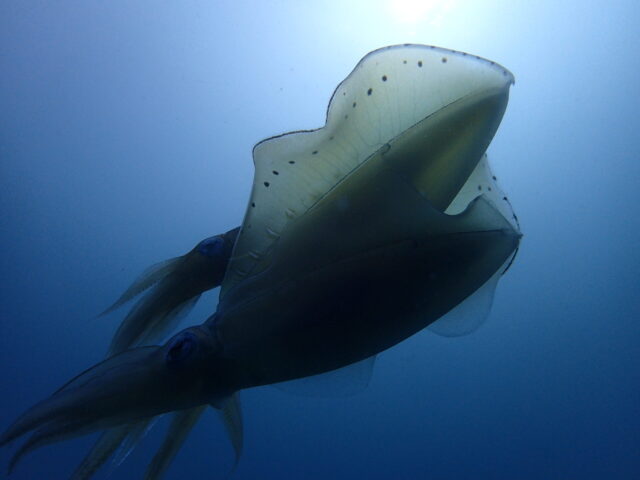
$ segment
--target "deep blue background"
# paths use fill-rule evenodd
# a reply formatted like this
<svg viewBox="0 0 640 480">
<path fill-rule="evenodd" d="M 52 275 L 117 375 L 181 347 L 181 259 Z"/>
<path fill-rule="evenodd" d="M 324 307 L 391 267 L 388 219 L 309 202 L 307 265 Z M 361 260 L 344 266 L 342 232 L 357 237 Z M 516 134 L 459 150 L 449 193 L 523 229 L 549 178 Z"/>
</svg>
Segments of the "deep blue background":
<svg viewBox="0 0 640 480">
<path fill-rule="evenodd" d="M 640 479 L 640 94 L 640 3 L 633 1 L 463 1 L 419 2 L 404 15 L 391 1 L 61 1 L 6 0 L 0 3 L 0 376 L 0 428 L 4 429 L 20 412 L 102 357 L 122 313 L 95 318 L 148 264 L 188 251 L 198 240 L 237 225 L 243 215 L 252 179 L 251 147 L 260 139 L 290 130 L 320 127 L 333 89 L 368 51 L 389 44 L 409 42 L 433 44 L 477 54 L 501 63 L 517 75 L 506 116 L 489 151 L 494 168 L 519 215 L 525 235 L 517 262 L 500 284 L 491 317 L 483 328 L 466 338 L 446 339 L 424 332 L 379 357 L 371 386 L 365 393 L 345 399 L 306 399 L 263 388 L 243 392 L 246 451 L 234 478 L 349 479 Z M 214 414 L 198 424 L 167 478 L 223 478 L 232 463 L 232 452 Z M 85 438 L 45 448 L 27 457 L 14 474 L 15 479 L 66 478 L 91 443 Z M 157 429 L 111 478 L 139 479 L 159 437 Z M 203 299 L 187 322 L 199 323 L 215 308 L 216 292 Z M 11 450 L 4 448 L 0 460 L 5 466 Z"/>
</svg>

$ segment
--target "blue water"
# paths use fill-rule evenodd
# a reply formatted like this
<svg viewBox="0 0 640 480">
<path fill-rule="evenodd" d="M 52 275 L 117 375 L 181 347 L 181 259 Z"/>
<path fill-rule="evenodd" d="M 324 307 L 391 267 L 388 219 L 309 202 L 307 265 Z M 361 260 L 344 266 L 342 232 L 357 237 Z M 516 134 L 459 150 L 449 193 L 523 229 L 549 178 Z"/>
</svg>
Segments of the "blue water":
<svg viewBox="0 0 640 480">
<path fill-rule="evenodd" d="M 0 4 L 0 210 L 2 283 L 0 293 L 0 429 L 78 372 L 101 359 L 123 312 L 96 318 L 147 265 L 186 252 L 201 239 L 236 226 L 242 218 L 252 180 L 251 147 L 260 139 L 287 131 L 322 126 L 330 93 L 366 52 L 385 45 L 408 42 L 433 44 L 477 54 L 502 63 L 517 76 L 507 112 L 489 151 L 493 167 L 519 215 L 525 236 L 516 262 L 499 285 L 491 317 L 481 329 L 468 337 L 448 339 L 424 332 L 380 356 L 370 388 L 358 396 L 334 399 L 300 398 L 266 387 L 243 392 L 246 449 L 234 479 L 640 479 L 640 116 L 640 4 L 634 1 L 426 2 L 403 11 L 381 1 L 325 2 L 259 1 L 108 2 L 7 0 Z M 225 478 L 234 456 L 216 416 L 210 413 L 198 424 L 166 478 Z M 48 446 L 23 459 L 12 479 L 66 479 L 95 437 Z M 110 478 L 138 479 L 158 443 L 161 424 Z M 217 292 L 207 294 L 184 323 L 200 323 L 215 307 Z M 12 449 L 0 451 L 3 469 Z"/>
</svg>

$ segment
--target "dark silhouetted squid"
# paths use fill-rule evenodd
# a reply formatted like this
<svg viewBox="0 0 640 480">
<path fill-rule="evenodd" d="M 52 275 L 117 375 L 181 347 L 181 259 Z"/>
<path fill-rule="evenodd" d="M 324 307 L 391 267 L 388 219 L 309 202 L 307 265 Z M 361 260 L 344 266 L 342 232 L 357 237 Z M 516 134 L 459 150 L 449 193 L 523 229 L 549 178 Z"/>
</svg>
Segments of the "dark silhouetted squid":
<svg viewBox="0 0 640 480">
<path fill-rule="evenodd" d="M 498 64 L 468 54 L 422 45 L 399 45 L 376 50 L 366 55 L 333 93 L 323 128 L 268 138 L 254 146 L 255 179 L 241 229 L 205 240 L 185 256 L 157 265 L 133 284 L 112 308 L 151 288 L 127 315 L 110 346 L 113 355 L 77 376 L 48 398 L 29 409 L 0 436 L 1 445 L 31 432 L 13 458 L 10 469 L 29 451 L 46 444 L 100 430 L 106 431 L 73 476 L 76 480 L 88 478 L 115 450 L 132 448 L 156 416 L 174 411 L 167 437 L 151 463 L 145 479 L 159 479 L 205 407 L 220 410 L 238 457 L 242 447 L 242 421 L 236 392 L 257 386 L 275 384 L 293 387 L 296 381 L 308 383 L 330 376 L 353 377 L 354 391 L 366 385 L 376 355 L 427 327 L 441 335 L 464 335 L 476 329 L 488 312 L 495 286 L 515 255 L 521 236 L 515 215 L 489 169 L 485 152 L 503 116 L 514 76 Z M 179 312 L 221 281 L 218 308 L 203 324 L 180 331 L 163 345 L 149 345 L 174 326 Z"/>
</svg>

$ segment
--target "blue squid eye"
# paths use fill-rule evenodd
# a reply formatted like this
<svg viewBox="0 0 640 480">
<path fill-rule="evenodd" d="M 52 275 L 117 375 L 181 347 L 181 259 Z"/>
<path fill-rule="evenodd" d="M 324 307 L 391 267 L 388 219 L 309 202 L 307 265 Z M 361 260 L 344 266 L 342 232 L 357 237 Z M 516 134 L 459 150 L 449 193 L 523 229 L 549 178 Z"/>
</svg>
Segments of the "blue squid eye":
<svg viewBox="0 0 640 480">
<path fill-rule="evenodd" d="M 223 250 L 224 242 L 223 238 L 219 236 L 213 236 L 215 237 L 210 237 L 202 241 L 198 244 L 196 248 L 199 253 L 208 257 L 213 257 L 221 255 Z"/>
<path fill-rule="evenodd" d="M 198 340 L 194 334 L 189 332 L 183 332 L 176 336 L 172 341 L 165 356 L 165 361 L 170 364 L 178 364 L 183 362 L 193 355 L 196 349 Z"/>
</svg>

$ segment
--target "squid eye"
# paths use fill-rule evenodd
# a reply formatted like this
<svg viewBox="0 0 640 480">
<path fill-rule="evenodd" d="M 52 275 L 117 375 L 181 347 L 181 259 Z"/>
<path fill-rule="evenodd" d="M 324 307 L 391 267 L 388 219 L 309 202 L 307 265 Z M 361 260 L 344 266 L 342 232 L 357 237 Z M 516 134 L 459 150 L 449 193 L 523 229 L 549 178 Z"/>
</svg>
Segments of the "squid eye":
<svg viewBox="0 0 640 480">
<path fill-rule="evenodd" d="M 199 253 L 208 257 L 213 257 L 221 255 L 223 250 L 224 242 L 223 238 L 219 236 L 213 236 L 215 237 L 210 237 L 202 241 L 198 244 L 196 248 Z"/>
<path fill-rule="evenodd" d="M 198 341 L 195 335 L 189 332 L 184 332 L 177 335 L 171 342 L 165 355 L 165 360 L 168 364 L 173 365 L 182 363 L 191 357 L 196 350 Z"/>
</svg>

